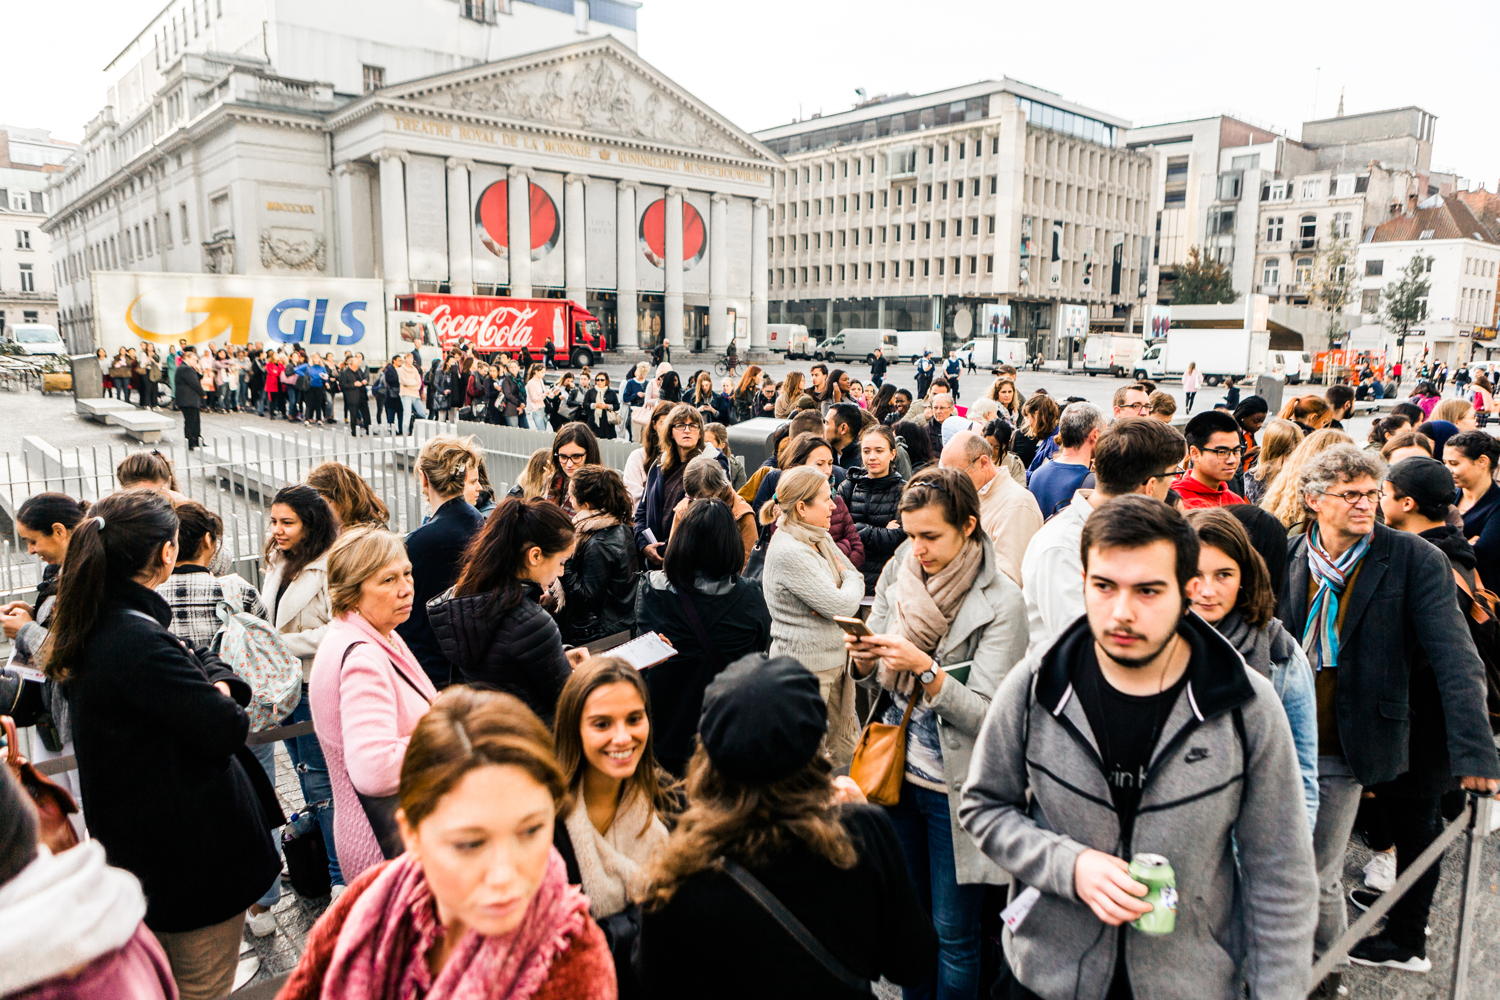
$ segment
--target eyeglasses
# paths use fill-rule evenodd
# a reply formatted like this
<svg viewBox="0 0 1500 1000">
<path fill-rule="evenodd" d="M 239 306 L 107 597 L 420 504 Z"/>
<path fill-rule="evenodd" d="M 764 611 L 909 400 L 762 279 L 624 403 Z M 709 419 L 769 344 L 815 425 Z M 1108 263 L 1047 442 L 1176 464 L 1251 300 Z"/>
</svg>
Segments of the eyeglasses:
<svg viewBox="0 0 1500 1000">
<path fill-rule="evenodd" d="M 1149 412 L 1149 402 L 1142 402 L 1133 404 L 1128 403 L 1120 405 L 1117 409 L 1124 410 L 1129 410 L 1139 414 L 1145 414 Z"/>
<path fill-rule="evenodd" d="M 595 384 L 608 384 L 608 379 L 600 377 L 594 380 Z"/>
<path fill-rule="evenodd" d="M 1170 478 L 1175 479 L 1180 478 L 1186 474 L 1188 470 L 1183 467 L 1179 467 L 1162 472 L 1148 475 L 1147 479 L 1148 481 L 1160 478 Z"/>
<path fill-rule="evenodd" d="M 1350 491 L 1336 492 L 1323 491 L 1322 495 L 1337 497 L 1350 507 L 1354 507 L 1362 500 L 1373 506 L 1378 503 L 1382 495 L 1382 491 L 1377 489 L 1369 491 Z"/>
<path fill-rule="evenodd" d="M 670 429 L 674 431 L 681 429 L 697 429 L 699 425 L 697 423 L 690 421 L 679 421 L 670 425 Z"/>
<path fill-rule="evenodd" d="M 583 464 L 587 458 L 586 453 L 582 452 L 572 453 L 563 453 L 559 452 L 557 456 L 559 463 L 566 465 L 574 465 Z"/>
<path fill-rule="evenodd" d="M 1221 460 L 1233 457 L 1237 459 L 1244 451 L 1243 446 L 1235 446 L 1233 447 L 1199 448 L 1200 453 L 1215 456 Z"/>
</svg>

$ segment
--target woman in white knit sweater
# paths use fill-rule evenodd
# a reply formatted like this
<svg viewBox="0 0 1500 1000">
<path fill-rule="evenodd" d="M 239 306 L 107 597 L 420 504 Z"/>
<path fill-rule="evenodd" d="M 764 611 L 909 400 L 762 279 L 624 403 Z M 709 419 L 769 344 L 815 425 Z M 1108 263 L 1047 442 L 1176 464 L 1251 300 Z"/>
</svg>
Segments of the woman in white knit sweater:
<svg viewBox="0 0 1500 1000">
<path fill-rule="evenodd" d="M 837 763 L 846 764 L 852 755 L 857 730 L 852 683 L 845 669 L 843 633 L 832 617 L 856 615 L 864 592 L 863 576 L 834 543 L 828 529 L 834 505 L 828 479 L 815 468 L 804 466 L 785 471 L 777 483 L 776 493 L 761 511 L 761 523 L 778 523 L 767 550 L 763 576 L 764 593 L 771 620 L 770 656 L 793 656 L 817 676 L 830 715 L 826 747 Z"/>
</svg>

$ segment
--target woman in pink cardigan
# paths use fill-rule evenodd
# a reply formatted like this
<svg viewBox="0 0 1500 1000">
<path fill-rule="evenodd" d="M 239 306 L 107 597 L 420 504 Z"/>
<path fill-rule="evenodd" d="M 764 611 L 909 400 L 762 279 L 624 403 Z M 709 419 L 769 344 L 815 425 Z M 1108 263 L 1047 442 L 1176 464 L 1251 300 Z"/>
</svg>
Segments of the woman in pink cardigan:
<svg viewBox="0 0 1500 1000">
<path fill-rule="evenodd" d="M 317 650 L 308 692 L 313 722 L 326 758 L 333 789 L 335 850 L 347 880 L 401 852 L 393 815 L 401 765 L 410 735 L 438 692 L 395 629 L 410 616 L 414 592 L 411 569 L 401 537 L 380 528 L 361 527 L 342 534 L 328 555 L 328 583 L 334 618 Z"/>
</svg>

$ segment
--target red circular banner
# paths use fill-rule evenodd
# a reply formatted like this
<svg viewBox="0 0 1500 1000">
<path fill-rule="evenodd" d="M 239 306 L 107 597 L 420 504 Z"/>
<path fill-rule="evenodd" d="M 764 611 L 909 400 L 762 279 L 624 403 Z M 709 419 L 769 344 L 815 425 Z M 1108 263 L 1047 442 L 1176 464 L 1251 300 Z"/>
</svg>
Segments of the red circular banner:
<svg viewBox="0 0 1500 1000">
<path fill-rule="evenodd" d="M 662 267 L 665 261 L 666 199 L 658 199 L 646 207 L 641 216 L 639 231 L 642 253 L 653 266 Z M 684 268 L 691 268 L 701 261 L 706 250 L 706 228 L 703 218 L 696 208 L 684 200 L 682 206 L 683 246 L 682 252 Z"/>
<path fill-rule="evenodd" d="M 499 180 L 487 186 L 476 201 L 475 224 L 481 242 L 498 257 L 506 257 L 508 245 L 508 180 Z M 547 255 L 556 245 L 560 236 L 559 215 L 555 204 L 543 187 L 530 183 L 531 259 L 538 260 Z"/>
</svg>

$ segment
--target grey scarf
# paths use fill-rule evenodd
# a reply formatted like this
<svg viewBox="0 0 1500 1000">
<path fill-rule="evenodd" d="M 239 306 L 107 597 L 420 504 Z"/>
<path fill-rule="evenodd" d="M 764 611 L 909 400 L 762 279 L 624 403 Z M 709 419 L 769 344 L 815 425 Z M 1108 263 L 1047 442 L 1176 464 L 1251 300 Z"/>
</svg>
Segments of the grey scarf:
<svg viewBox="0 0 1500 1000">
<path fill-rule="evenodd" d="M 1271 677 L 1273 668 L 1283 665 L 1292 658 L 1295 641 L 1278 620 L 1273 618 L 1258 628 L 1250 624 L 1239 610 L 1233 610 L 1216 624 L 1216 628 L 1237 650 L 1251 667 L 1267 678 Z"/>
</svg>

